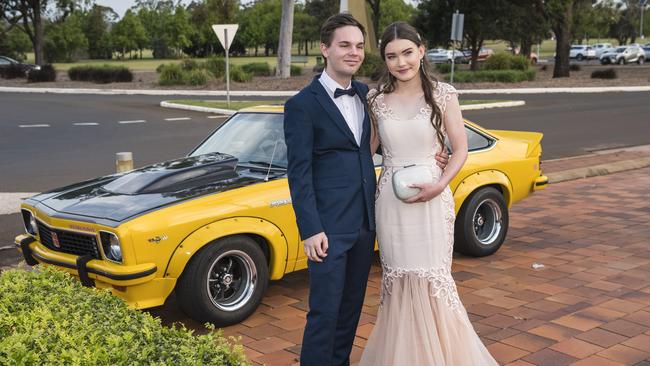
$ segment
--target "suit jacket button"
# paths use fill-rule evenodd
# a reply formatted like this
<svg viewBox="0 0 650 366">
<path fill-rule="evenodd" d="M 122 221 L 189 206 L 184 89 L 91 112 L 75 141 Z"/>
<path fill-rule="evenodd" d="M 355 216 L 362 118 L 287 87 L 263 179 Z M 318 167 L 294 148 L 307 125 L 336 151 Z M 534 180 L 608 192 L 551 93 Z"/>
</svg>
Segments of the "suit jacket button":
<svg viewBox="0 0 650 366">
<path fill-rule="evenodd" d="M 363 182 L 364 184 L 367 183 L 367 179 L 365 178 L 363 178 Z"/>
</svg>

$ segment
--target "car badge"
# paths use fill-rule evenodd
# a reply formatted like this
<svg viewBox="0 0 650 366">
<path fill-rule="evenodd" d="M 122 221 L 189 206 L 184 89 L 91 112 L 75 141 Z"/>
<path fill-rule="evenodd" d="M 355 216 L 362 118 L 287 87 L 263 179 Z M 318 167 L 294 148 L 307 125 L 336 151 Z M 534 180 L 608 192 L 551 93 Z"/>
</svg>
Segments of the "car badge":
<svg viewBox="0 0 650 366">
<path fill-rule="evenodd" d="M 148 239 L 147 241 L 150 243 L 156 244 L 160 243 L 160 242 L 168 239 L 168 237 L 167 235 L 163 235 L 161 236 L 156 236 Z"/>
<path fill-rule="evenodd" d="M 276 200 L 271 202 L 270 205 L 271 208 L 276 207 L 287 205 L 291 204 L 292 203 L 291 199 L 284 199 L 280 200 Z"/>
<path fill-rule="evenodd" d="M 61 245 L 57 234 L 55 233 L 57 232 L 52 231 L 51 234 L 52 241 L 54 246 L 55 247 L 60 249 L 61 247 Z"/>
</svg>

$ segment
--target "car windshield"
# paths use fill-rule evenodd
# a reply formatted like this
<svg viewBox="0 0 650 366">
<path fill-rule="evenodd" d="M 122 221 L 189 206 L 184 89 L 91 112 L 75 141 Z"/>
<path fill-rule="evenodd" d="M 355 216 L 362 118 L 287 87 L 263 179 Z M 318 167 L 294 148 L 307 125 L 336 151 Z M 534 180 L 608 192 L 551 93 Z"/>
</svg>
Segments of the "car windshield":
<svg viewBox="0 0 650 366">
<path fill-rule="evenodd" d="M 620 47 L 616 49 L 616 52 L 624 52 L 626 49 L 626 47 Z"/>
<path fill-rule="evenodd" d="M 196 156 L 216 152 L 228 154 L 239 159 L 239 163 L 264 164 L 272 163 L 277 168 L 287 168 L 287 149 L 284 141 L 283 120 L 283 113 L 238 113 L 228 120 L 193 151 L 188 156 Z"/>
</svg>

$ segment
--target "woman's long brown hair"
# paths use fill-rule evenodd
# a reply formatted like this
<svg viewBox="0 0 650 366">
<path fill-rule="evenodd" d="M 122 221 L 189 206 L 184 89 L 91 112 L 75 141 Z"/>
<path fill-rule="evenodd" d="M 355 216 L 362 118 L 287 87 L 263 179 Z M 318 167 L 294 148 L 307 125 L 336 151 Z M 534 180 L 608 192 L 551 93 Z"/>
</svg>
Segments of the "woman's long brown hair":
<svg viewBox="0 0 650 366">
<path fill-rule="evenodd" d="M 381 76 L 377 88 L 377 93 L 368 99 L 368 103 L 372 112 L 376 98 L 381 94 L 389 94 L 395 91 L 397 80 L 389 71 L 385 63 L 385 49 L 387 44 L 392 41 L 398 39 L 403 39 L 411 41 L 418 46 L 424 45 L 423 41 L 414 27 L 405 22 L 395 22 L 388 26 L 381 37 L 380 54 L 384 64 Z M 431 74 L 432 67 L 424 56 L 421 64 L 421 68 L 419 73 L 426 103 L 432 110 L 430 121 L 436 131 L 437 138 L 440 143 L 440 146 L 444 146 L 444 135 L 442 131 L 442 111 L 435 101 L 434 95 L 434 91 L 439 81 Z M 372 122 L 377 134 L 378 132 L 377 118 L 371 111 L 370 116 Z"/>
</svg>

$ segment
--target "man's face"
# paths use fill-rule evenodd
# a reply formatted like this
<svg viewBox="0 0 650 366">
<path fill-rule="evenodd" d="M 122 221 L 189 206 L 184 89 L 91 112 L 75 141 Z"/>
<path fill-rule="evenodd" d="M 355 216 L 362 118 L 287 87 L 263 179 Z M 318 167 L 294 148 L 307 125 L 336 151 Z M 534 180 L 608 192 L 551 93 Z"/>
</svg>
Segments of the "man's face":
<svg viewBox="0 0 650 366">
<path fill-rule="evenodd" d="M 360 28 L 353 26 L 344 26 L 335 30 L 333 36 L 332 41 L 329 47 L 321 42 L 321 51 L 323 55 L 327 60 L 327 69 L 328 75 L 332 73 L 342 77 L 350 77 L 358 71 L 364 59 L 364 38 Z"/>
</svg>

